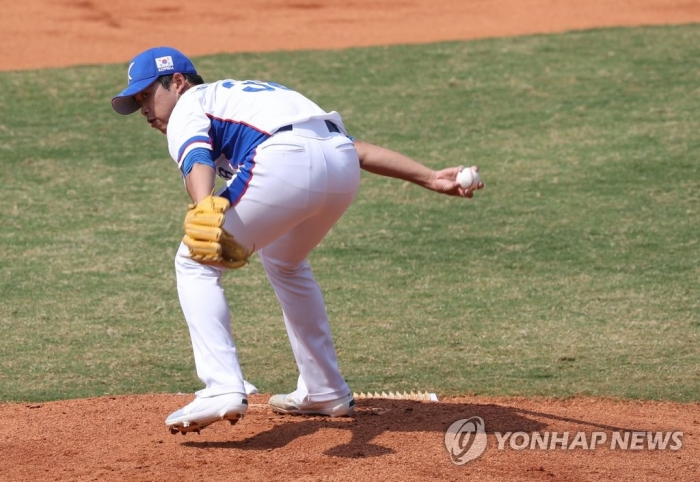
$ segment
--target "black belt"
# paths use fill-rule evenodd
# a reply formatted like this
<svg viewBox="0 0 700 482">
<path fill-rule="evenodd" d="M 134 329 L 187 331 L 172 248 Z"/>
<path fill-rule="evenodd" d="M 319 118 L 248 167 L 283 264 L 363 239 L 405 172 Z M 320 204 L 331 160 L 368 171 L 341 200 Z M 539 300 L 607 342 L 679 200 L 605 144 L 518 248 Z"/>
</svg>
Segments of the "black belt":
<svg viewBox="0 0 700 482">
<path fill-rule="evenodd" d="M 324 121 L 330 133 L 339 133 L 341 132 L 337 125 L 332 122 L 328 120 Z M 287 125 L 285 126 L 281 127 L 275 132 L 289 131 L 293 130 L 293 125 Z"/>
</svg>

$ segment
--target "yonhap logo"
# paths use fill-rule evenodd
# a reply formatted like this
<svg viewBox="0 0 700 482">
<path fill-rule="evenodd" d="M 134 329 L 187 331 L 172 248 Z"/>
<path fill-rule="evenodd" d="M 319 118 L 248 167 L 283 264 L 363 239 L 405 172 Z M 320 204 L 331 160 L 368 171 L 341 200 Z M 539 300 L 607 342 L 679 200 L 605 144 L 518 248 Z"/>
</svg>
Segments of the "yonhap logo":
<svg viewBox="0 0 700 482">
<path fill-rule="evenodd" d="M 455 421 L 447 430 L 445 434 L 445 446 L 451 458 L 452 462 L 456 465 L 462 465 L 479 457 L 485 451 L 487 444 L 487 435 L 485 429 L 485 422 L 481 417 L 476 416 Z"/>
<path fill-rule="evenodd" d="M 519 451 L 528 450 L 568 451 L 577 450 L 593 451 L 599 449 L 633 451 L 680 451 L 683 447 L 684 432 L 680 431 L 653 432 L 649 431 L 618 431 L 609 432 L 599 431 L 588 432 L 584 431 L 572 432 L 566 431 L 518 432 L 492 432 L 497 442 L 493 447 L 500 451 L 509 450 Z M 483 454 L 487 446 L 488 439 L 485 428 L 485 421 L 480 417 L 474 416 L 469 418 L 457 420 L 449 426 L 445 434 L 444 443 L 453 464 L 462 465 L 479 457 Z"/>
</svg>

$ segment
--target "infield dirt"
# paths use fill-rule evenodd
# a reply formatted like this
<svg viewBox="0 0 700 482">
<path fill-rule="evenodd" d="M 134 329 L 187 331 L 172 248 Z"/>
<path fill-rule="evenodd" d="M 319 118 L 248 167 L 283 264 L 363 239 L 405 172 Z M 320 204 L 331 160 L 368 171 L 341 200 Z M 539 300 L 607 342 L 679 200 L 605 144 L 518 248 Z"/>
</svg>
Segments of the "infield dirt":
<svg viewBox="0 0 700 482">
<path fill-rule="evenodd" d="M 354 418 L 284 417 L 273 414 L 266 406 L 269 395 L 253 395 L 249 415 L 235 426 L 218 423 L 198 435 L 170 436 L 163 423 L 166 414 L 189 402 L 190 397 L 175 395 L 142 395 L 37 403 L 0 404 L 0 481 L 38 481 L 321 480 L 525 480 L 661 480 L 700 481 L 700 405 L 579 398 L 564 400 L 472 397 L 446 398 L 437 403 L 382 400 L 361 400 Z M 21 70 L 128 61 L 137 51 L 167 43 L 193 56 L 223 52 L 322 49 L 509 36 L 612 26 L 700 23 L 700 1 L 690 0 L 392 0 L 249 0 L 222 12 L 221 2 L 206 0 L 177 5 L 170 1 L 111 0 L 77 1 L 26 0 L 4 4 L 0 24 L 4 33 L 0 53 L 0 70 Z M 547 450 L 516 450 L 506 443 L 500 451 L 495 432 L 607 433 L 636 432 L 683 432 L 681 450 L 619 450 L 604 444 L 592 451 L 584 448 Z M 488 446 L 481 457 L 462 466 L 453 465 L 443 443 L 446 430 L 454 420 L 480 416 L 487 423 Z"/>
</svg>

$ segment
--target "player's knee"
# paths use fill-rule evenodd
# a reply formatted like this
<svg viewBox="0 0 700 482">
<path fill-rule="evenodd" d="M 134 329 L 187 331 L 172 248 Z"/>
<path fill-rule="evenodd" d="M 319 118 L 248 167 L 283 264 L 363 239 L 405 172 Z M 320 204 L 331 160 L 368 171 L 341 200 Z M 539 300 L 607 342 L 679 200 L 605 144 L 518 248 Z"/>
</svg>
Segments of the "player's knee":
<svg viewBox="0 0 700 482">
<path fill-rule="evenodd" d="M 301 262 L 289 262 L 260 255 L 260 257 L 264 268 L 267 273 L 287 277 L 293 277 L 298 275 L 298 274 L 310 269 L 306 260 L 302 260 Z"/>
</svg>

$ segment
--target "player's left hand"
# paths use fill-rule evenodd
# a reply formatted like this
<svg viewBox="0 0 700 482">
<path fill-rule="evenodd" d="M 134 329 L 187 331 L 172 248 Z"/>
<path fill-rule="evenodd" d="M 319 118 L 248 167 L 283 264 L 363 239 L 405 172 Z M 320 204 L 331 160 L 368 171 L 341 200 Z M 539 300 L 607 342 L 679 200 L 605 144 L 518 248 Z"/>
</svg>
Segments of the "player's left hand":
<svg viewBox="0 0 700 482">
<path fill-rule="evenodd" d="M 189 248 L 191 258 L 201 263 L 221 268 L 235 269 L 247 265 L 250 252 L 236 240 L 223 226 L 226 211 L 230 205 L 229 201 L 223 197 L 209 196 L 198 202 L 190 205 L 184 222 L 185 234 L 183 241 Z"/>
<path fill-rule="evenodd" d="M 457 175 L 463 168 L 463 166 L 458 166 L 456 167 L 452 167 L 433 172 L 432 179 L 427 187 L 432 190 L 440 193 L 467 198 L 472 198 L 475 190 L 479 189 L 483 189 L 484 185 L 481 181 L 475 189 L 464 190 L 456 180 Z"/>
</svg>

